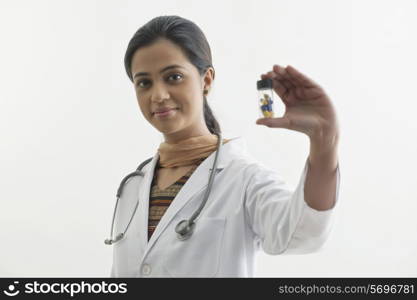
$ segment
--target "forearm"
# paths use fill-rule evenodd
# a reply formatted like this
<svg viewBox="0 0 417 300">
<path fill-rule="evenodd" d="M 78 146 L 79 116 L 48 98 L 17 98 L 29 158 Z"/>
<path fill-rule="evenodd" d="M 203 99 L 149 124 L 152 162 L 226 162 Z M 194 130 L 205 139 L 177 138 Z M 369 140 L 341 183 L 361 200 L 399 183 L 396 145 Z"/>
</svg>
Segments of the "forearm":
<svg viewBox="0 0 417 300">
<path fill-rule="evenodd" d="M 308 159 L 309 168 L 306 176 L 306 180 L 304 188 L 304 196 L 305 200 L 309 206 L 317 210 L 326 210 L 332 208 L 335 203 L 336 194 L 337 172 L 338 161 L 337 148 L 338 143 L 337 139 L 333 139 L 328 142 L 319 142 L 315 140 L 310 140 L 310 153 Z"/>
</svg>

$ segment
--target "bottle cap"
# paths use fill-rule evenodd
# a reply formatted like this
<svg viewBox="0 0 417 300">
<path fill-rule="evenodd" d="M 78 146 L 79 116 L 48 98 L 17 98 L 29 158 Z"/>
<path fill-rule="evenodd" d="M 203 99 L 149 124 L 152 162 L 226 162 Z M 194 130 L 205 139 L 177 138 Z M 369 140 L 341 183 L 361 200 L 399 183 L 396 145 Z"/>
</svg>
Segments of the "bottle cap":
<svg viewBox="0 0 417 300">
<path fill-rule="evenodd" d="M 266 79 L 264 79 L 257 81 L 257 88 L 258 90 L 263 89 L 268 89 L 272 88 L 272 79 L 268 78 Z"/>
</svg>

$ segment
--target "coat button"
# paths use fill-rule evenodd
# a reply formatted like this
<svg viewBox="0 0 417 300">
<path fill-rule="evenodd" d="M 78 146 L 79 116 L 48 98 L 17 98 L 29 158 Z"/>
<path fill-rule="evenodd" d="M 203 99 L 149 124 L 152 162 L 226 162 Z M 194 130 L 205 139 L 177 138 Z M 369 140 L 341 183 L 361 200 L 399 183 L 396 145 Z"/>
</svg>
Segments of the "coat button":
<svg viewBox="0 0 417 300">
<path fill-rule="evenodd" d="M 151 268 L 148 264 L 144 264 L 142 268 L 142 273 L 145 275 L 149 275 L 151 272 Z"/>
</svg>

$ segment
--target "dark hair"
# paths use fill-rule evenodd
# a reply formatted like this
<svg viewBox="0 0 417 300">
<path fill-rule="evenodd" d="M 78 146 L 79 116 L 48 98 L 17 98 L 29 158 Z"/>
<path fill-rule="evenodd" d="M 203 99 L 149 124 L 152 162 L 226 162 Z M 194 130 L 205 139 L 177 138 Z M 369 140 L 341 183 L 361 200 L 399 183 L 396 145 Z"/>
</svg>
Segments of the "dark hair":
<svg viewBox="0 0 417 300">
<path fill-rule="evenodd" d="M 152 19 L 138 29 L 129 42 L 124 59 L 125 68 L 129 78 L 133 82 L 131 67 L 132 57 L 137 49 L 150 45 L 159 39 L 164 38 L 179 46 L 189 60 L 197 69 L 201 77 L 209 67 L 213 67 L 210 47 L 204 34 L 200 28 L 196 24 L 191 21 L 175 15 L 168 16 L 159 16 Z M 203 109 L 205 122 L 208 129 L 213 134 L 221 132 L 220 126 L 214 116 L 212 111 L 207 102 L 207 99 L 204 93 Z"/>
</svg>

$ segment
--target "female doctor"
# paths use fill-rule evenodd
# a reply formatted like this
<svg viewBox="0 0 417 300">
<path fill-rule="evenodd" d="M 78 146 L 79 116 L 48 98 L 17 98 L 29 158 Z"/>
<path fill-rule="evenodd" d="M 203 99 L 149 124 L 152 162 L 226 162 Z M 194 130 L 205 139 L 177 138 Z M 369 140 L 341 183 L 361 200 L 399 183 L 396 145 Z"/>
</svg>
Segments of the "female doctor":
<svg viewBox="0 0 417 300">
<path fill-rule="evenodd" d="M 340 176 L 337 155 L 339 131 L 335 110 L 322 87 L 293 67 L 274 65 L 271 71 L 261 75 L 261 79 L 272 78 L 273 88 L 285 105 L 286 111 L 282 118 L 259 119 L 255 122 L 272 128 L 284 128 L 304 133 L 310 138 L 310 152 L 296 190 L 291 192 L 278 172 L 259 162 L 246 151 L 246 141 L 241 137 L 222 139 L 220 127 L 207 102 L 207 97 L 215 77 L 209 44 L 197 24 L 178 16 L 160 16 L 151 20 L 137 31 L 129 42 L 124 61 L 127 74 L 134 86 L 139 107 L 145 119 L 163 135 L 165 141 L 160 144 L 155 154 L 141 169 L 141 176 L 132 176 L 125 182 L 113 217 L 115 234 L 124 233 L 116 239 L 105 241 L 114 247 L 111 277 L 253 277 L 256 252 L 261 250 L 270 255 L 311 253 L 322 247 L 330 232 L 338 196 Z"/>
</svg>

